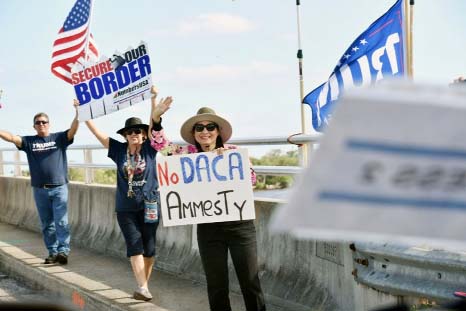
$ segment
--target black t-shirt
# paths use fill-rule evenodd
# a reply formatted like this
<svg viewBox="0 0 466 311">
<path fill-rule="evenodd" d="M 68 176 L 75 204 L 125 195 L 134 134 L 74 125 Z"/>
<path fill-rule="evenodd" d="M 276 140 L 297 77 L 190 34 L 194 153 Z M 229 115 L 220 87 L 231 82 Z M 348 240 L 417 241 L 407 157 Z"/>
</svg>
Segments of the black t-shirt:
<svg viewBox="0 0 466 311">
<path fill-rule="evenodd" d="M 128 174 L 127 170 L 128 160 L 127 150 L 128 144 L 120 142 L 114 139 L 110 138 L 109 142 L 108 157 L 112 159 L 117 166 L 117 180 L 116 203 L 116 211 L 136 211 L 144 208 L 143 201 L 146 200 L 152 201 L 159 200 L 158 193 L 158 183 L 156 173 L 156 156 L 157 152 L 150 146 L 150 140 L 146 140 L 141 147 L 138 169 L 134 173 L 132 189 L 134 193 L 134 197 L 128 197 Z"/>
<path fill-rule="evenodd" d="M 31 178 L 31 185 L 34 187 L 40 187 L 46 184 L 62 185 L 68 183 L 67 166 L 67 159 L 66 150 L 69 145 L 73 143 L 73 139 L 68 141 L 67 134 L 68 130 L 63 132 L 51 133 L 49 136 L 41 137 L 37 135 L 33 136 L 25 136 L 21 137 L 22 141 L 22 145 L 17 149 L 24 151 L 27 155 L 27 156 Z"/>
</svg>

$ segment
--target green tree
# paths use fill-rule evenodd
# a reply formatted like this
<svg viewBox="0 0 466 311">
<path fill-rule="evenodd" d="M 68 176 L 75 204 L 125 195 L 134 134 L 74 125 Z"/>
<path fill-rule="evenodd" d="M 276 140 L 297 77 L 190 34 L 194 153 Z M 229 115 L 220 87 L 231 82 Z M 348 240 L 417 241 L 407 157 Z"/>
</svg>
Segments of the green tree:
<svg viewBox="0 0 466 311">
<path fill-rule="evenodd" d="M 299 162 L 298 155 L 298 151 L 289 151 L 285 153 L 279 149 L 273 149 L 259 159 L 252 157 L 251 161 L 253 165 L 266 166 L 298 166 Z M 282 188 L 286 188 L 290 186 L 293 181 L 293 177 L 289 176 L 258 176 L 257 181 L 256 189 Z"/>
<path fill-rule="evenodd" d="M 116 185 L 116 179 L 117 181 L 116 174 L 116 169 L 98 169 L 94 171 L 94 181 L 95 183 L 106 184 L 111 184 Z"/>
<path fill-rule="evenodd" d="M 68 177 L 70 181 L 76 181 L 83 182 L 85 181 L 84 174 L 84 169 L 78 168 L 69 168 L 68 173 Z"/>
<path fill-rule="evenodd" d="M 115 185 L 116 183 L 116 170 L 114 169 L 94 169 L 94 183 L 107 184 L 111 184 Z M 69 173 L 68 173 L 70 181 L 74 181 L 83 182 L 85 181 L 85 170 L 81 168 L 69 168 Z"/>
</svg>

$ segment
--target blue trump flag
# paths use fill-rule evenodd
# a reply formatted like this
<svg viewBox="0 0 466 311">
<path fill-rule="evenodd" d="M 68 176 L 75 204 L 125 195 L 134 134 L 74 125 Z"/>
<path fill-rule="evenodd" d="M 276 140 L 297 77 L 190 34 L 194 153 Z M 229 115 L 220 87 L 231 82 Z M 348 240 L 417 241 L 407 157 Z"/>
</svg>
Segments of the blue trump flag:
<svg viewBox="0 0 466 311">
<path fill-rule="evenodd" d="M 350 45 L 341 58 L 327 81 L 305 96 L 303 103 L 310 105 L 312 112 L 312 125 L 316 131 L 322 131 L 328 123 L 337 100 L 342 92 L 350 87 L 368 85 L 373 84 L 383 79 L 391 77 L 402 77 L 405 73 L 405 56 L 403 22 L 403 0 L 398 0 L 386 13 L 377 20 Z"/>
</svg>

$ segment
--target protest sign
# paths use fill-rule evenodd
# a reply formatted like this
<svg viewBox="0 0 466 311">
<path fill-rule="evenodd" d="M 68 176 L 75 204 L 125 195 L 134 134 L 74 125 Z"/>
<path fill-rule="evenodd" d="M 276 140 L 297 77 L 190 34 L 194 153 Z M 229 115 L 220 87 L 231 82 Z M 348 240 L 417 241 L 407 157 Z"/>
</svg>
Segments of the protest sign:
<svg viewBox="0 0 466 311">
<path fill-rule="evenodd" d="M 71 74 L 72 83 L 76 93 L 76 97 L 80 103 L 78 110 L 79 120 L 83 121 L 96 118 L 125 108 L 133 105 L 139 102 L 151 98 L 150 89 L 152 85 L 151 74 L 151 65 L 147 45 L 143 42 L 136 48 L 130 48 L 122 54 L 117 53 L 111 58 L 101 58 L 101 61 L 93 64 L 77 65 L 72 69 Z"/>
<path fill-rule="evenodd" d="M 246 149 L 236 149 L 235 150 L 225 151 L 221 156 L 214 152 L 210 152 L 162 157 L 158 158 L 157 169 L 163 225 L 168 226 L 241 220 L 254 219 L 255 215 L 249 160 Z"/>
<path fill-rule="evenodd" d="M 303 173 L 287 205 L 279 209 L 273 218 L 271 228 L 275 231 L 287 231 L 304 238 L 334 240 L 397 241 L 403 243 L 427 243 L 433 245 L 466 245 L 466 122 L 466 91 L 455 88 L 395 84 L 379 86 L 361 91 L 355 90 L 345 96 L 337 109 L 332 122 L 325 134 L 317 151 L 312 155 L 309 167 Z"/>
</svg>

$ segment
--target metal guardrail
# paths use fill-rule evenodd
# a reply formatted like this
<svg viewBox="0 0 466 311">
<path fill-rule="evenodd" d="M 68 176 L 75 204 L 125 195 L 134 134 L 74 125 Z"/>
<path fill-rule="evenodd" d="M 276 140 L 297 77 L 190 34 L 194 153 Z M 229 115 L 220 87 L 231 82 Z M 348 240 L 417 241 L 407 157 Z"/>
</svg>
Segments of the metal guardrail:
<svg viewBox="0 0 466 311">
<path fill-rule="evenodd" d="M 273 136 L 268 137 L 236 139 L 231 139 L 229 143 L 241 146 L 285 145 L 291 142 L 295 144 L 316 144 L 322 135 L 317 133 L 313 135 L 297 135 L 289 138 Z M 74 168 L 81 168 L 85 169 L 85 179 L 86 183 L 93 183 L 93 169 L 115 169 L 115 164 L 95 163 L 92 159 L 92 152 L 95 150 L 104 150 L 103 146 L 95 144 L 96 145 L 72 145 L 67 148 L 70 150 L 83 150 L 84 160 L 82 163 L 76 162 L 69 162 L 67 166 Z M 14 176 L 21 176 L 21 166 L 27 166 L 28 162 L 20 161 L 20 152 L 15 148 L 0 148 L 0 175 L 4 175 L 3 165 L 12 165 L 15 167 L 14 172 Z M 255 171 L 259 175 L 273 176 L 294 175 L 299 174 L 303 168 L 296 166 L 254 166 Z M 9 161 L 3 160 L 3 152 L 14 152 L 14 161 Z M 186 142 L 180 141 L 174 141 L 175 144 L 183 145 Z"/>
<path fill-rule="evenodd" d="M 350 246 L 353 251 L 354 267 L 353 273 L 356 281 L 369 287 L 396 296 L 406 296 L 427 298 L 439 302 L 446 302 L 458 299 L 454 295 L 455 291 L 466 291 L 466 252 L 454 252 L 423 247 L 414 247 L 376 243 L 357 243 Z"/>
</svg>

